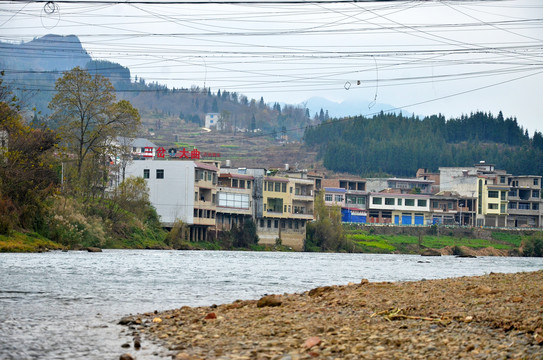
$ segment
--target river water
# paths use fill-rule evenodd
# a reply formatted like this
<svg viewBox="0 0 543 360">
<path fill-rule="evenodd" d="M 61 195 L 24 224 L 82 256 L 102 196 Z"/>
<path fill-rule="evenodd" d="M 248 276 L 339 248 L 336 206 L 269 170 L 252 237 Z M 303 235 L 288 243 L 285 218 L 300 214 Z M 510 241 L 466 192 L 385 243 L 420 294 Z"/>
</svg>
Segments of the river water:
<svg viewBox="0 0 543 360">
<path fill-rule="evenodd" d="M 239 299 L 257 299 L 265 294 L 301 292 L 318 286 L 358 282 L 364 278 L 373 281 L 407 281 L 488 274 L 492 272 L 512 272 L 543 270 L 543 258 L 515 258 L 493 257 L 465 258 L 398 255 L 297 253 L 255 252 L 119 250 L 106 250 L 101 253 L 75 252 L 51 252 L 36 254 L 0 254 L 0 359 L 118 359 L 123 352 L 130 352 L 139 359 L 158 359 L 166 356 L 157 346 L 144 341 L 142 350 L 122 349 L 121 344 L 132 342 L 125 328 L 116 324 L 122 316 L 131 314 L 177 308 L 185 305 L 194 306 L 227 303 Z"/>
</svg>

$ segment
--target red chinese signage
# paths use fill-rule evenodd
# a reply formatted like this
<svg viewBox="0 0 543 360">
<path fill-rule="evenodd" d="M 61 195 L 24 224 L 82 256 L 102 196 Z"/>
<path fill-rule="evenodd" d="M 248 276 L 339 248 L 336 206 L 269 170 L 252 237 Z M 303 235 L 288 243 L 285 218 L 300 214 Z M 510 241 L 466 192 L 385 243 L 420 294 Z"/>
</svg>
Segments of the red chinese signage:
<svg viewBox="0 0 543 360">
<path fill-rule="evenodd" d="M 156 150 L 156 158 L 166 158 L 167 156 L 171 158 L 185 159 L 196 160 L 203 158 L 209 158 L 211 157 L 216 158 L 222 155 L 219 153 L 211 152 L 207 152 L 201 153 L 196 147 L 191 150 L 187 150 L 186 148 L 182 148 L 182 151 L 175 148 L 171 148 L 167 150 L 163 147 L 157 147 Z M 154 157 L 155 155 L 153 147 L 144 147 L 143 157 Z"/>
</svg>

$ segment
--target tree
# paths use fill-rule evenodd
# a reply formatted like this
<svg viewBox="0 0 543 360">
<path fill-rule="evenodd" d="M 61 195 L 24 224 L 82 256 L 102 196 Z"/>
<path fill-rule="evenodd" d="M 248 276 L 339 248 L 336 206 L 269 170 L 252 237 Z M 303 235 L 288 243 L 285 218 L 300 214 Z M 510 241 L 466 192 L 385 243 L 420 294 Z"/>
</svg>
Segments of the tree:
<svg viewBox="0 0 543 360">
<path fill-rule="evenodd" d="M 16 226 L 26 229 L 39 230 L 44 226 L 46 208 L 45 200 L 55 192 L 58 177 L 55 171 L 55 160 L 52 153 L 58 141 L 56 134 L 51 129 L 34 129 L 24 124 L 16 104 L 17 100 L 3 84 L 0 76 L 0 233 L 7 233 Z"/>
<path fill-rule="evenodd" d="M 55 85 L 56 94 L 50 102 L 49 107 L 53 112 L 52 117 L 59 125 L 59 132 L 65 145 L 69 152 L 75 155 L 77 180 L 81 177 L 83 164 L 89 155 L 96 154 L 103 154 L 108 151 L 109 139 L 121 135 L 129 137 L 134 135 L 140 123 L 140 117 L 138 111 L 126 100 L 116 101 L 115 90 L 109 79 L 97 74 L 93 76 L 83 69 L 76 67 L 59 78 Z"/>
<path fill-rule="evenodd" d="M 322 250 L 338 250 L 345 246 L 345 239 L 343 227 L 341 221 L 341 210 L 339 206 L 327 207 L 324 202 L 324 192 L 320 190 L 315 199 L 315 213 L 316 221 L 308 224 L 307 233 L 306 250 L 317 245 Z"/>
</svg>

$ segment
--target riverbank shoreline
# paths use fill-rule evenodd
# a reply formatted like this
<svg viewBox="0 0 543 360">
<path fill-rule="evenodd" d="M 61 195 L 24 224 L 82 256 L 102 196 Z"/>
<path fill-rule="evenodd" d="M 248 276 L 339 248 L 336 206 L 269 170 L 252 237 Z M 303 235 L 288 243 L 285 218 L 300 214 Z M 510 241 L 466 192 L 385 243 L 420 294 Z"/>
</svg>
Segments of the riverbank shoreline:
<svg viewBox="0 0 543 360">
<path fill-rule="evenodd" d="M 149 313 L 123 318 L 122 322 L 134 339 L 161 343 L 164 348 L 164 355 L 176 359 L 371 359 L 483 358 L 487 359 L 508 358 L 541 359 L 543 355 L 543 270 L 533 272 L 506 274 L 496 273 L 480 276 L 409 282 L 369 282 L 363 278 L 359 284 L 320 287 L 303 293 L 266 296 L 259 300 L 238 300 L 232 303 L 202 307 L 187 307 L 161 312 Z M 137 358 L 136 348 L 131 353 Z"/>
</svg>

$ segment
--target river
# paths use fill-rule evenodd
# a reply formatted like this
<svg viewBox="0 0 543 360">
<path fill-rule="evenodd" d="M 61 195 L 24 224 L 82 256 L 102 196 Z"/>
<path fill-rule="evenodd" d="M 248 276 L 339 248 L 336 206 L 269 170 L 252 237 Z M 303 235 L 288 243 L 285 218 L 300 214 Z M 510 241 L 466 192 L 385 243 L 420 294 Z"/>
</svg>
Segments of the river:
<svg viewBox="0 0 543 360">
<path fill-rule="evenodd" d="M 116 324 L 122 316 L 131 314 L 177 308 L 185 305 L 194 306 L 227 303 L 239 299 L 257 299 L 265 294 L 301 292 L 318 286 L 358 282 L 364 278 L 373 281 L 407 281 L 488 274 L 492 272 L 513 272 L 543 270 L 543 258 L 514 258 L 496 257 L 456 258 L 451 256 L 427 257 L 404 255 L 296 253 L 259 252 L 191 251 L 106 250 L 100 254 L 76 251 L 64 252 L 59 251 L 35 254 L 0 254 L 0 359 L 118 359 L 123 352 L 130 352 L 139 359 L 165 359 L 165 353 L 155 345 L 144 341 L 142 350 L 122 349 L 121 344 L 132 342 L 126 328 Z"/>
</svg>

